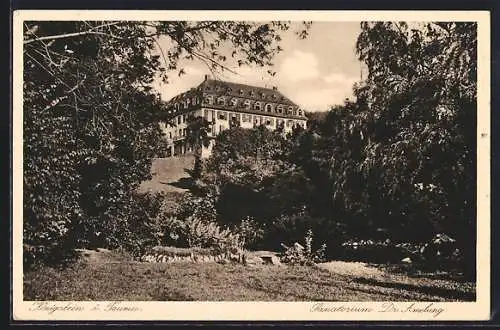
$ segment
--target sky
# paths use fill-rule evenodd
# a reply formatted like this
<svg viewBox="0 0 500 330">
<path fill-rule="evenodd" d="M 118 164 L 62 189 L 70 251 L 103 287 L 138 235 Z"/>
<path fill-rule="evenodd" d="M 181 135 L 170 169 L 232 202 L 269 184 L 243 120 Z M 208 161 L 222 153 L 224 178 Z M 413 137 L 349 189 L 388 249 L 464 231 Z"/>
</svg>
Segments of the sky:
<svg viewBox="0 0 500 330">
<path fill-rule="evenodd" d="M 332 105 L 342 104 L 345 99 L 352 96 L 352 85 L 361 79 L 361 64 L 357 59 L 355 53 L 355 42 L 360 31 L 359 22 L 314 22 L 309 31 L 309 36 L 305 39 L 299 39 L 294 33 L 298 25 L 283 33 L 280 45 L 283 49 L 274 59 L 274 70 L 277 74 L 273 77 L 266 73 L 269 68 L 245 67 L 230 66 L 237 74 L 227 72 L 219 73 L 217 79 L 271 88 L 275 86 L 286 96 L 307 111 L 328 111 Z M 180 63 L 186 73 L 180 77 L 173 73 L 169 75 L 169 84 L 164 84 L 158 79 L 153 86 L 165 101 L 176 95 L 200 84 L 203 80 L 206 73 L 210 76 L 210 72 L 204 63 L 194 60 L 184 61 Z M 168 40 L 164 39 L 158 41 L 161 47 L 168 48 Z"/>
</svg>

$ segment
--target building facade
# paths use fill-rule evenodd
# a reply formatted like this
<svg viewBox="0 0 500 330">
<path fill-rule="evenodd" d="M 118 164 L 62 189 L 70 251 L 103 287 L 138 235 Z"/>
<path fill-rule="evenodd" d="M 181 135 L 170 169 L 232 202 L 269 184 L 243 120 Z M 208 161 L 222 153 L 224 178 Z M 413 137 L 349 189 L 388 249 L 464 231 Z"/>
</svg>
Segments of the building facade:
<svg viewBox="0 0 500 330">
<path fill-rule="evenodd" d="M 243 128 L 252 128 L 257 126 L 264 125 L 269 129 L 273 130 L 281 127 L 285 133 L 292 131 L 295 126 L 306 128 L 307 119 L 303 110 L 277 90 L 277 87 L 272 89 L 211 79 L 205 76 L 205 80 L 198 86 L 176 96 L 168 102 L 167 107 L 168 117 L 173 119 L 170 123 L 162 123 L 162 128 L 165 133 L 170 147 L 169 156 L 180 155 L 193 151 L 193 147 L 187 142 L 188 126 L 188 116 L 195 116 L 204 117 L 210 124 L 208 135 L 211 139 L 209 147 L 201 147 L 201 155 L 204 159 L 209 156 L 216 136 L 224 130 L 229 129 L 231 125 L 235 124 Z"/>
</svg>

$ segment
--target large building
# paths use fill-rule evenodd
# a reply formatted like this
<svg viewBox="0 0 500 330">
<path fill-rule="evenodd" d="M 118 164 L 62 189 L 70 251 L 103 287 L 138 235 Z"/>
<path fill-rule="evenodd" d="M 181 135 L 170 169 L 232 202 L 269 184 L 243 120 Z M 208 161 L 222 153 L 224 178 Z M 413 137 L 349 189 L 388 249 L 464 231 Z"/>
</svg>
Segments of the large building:
<svg viewBox="0 0 500 330">
<path fill-rule="evenodd" d="M 162 124 L 162 128 L 166 134 L 170 146 L 169 151 L 170 156 L 182 154 L 193 151 L 193 147 L 186 142 L 189 115 L 202 116 L 210 123 L 209 137 L 212 138 L 209 148 L 203 147 L 200 155 L 205 158 L 209 156 L 214 143 L 213 139 L 222 131 L 229 128 L 233 123 L 243 128 L 250 128 L 263 125 L 270 129 L 283 128 L 284 132 L 289 132 L 296 126 L 306 127 L 307 120 L 304 111 L 275 88 L 266 88 L 211 79 L 205 76 L 205 80 L 198 86 L 176 96 L 168 102 L 167 107 L 169 118 L 174 118 L 170 124 Z"/>
</svg>

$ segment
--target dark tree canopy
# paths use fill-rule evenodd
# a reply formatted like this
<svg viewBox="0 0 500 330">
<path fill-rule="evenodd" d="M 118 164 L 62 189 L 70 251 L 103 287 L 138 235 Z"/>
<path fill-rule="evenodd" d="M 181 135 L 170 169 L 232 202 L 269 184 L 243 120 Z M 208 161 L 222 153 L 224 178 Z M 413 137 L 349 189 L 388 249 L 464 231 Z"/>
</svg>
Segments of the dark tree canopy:
<svg viewBox="0 0 500 330">
<path fill-rule="evenodd" d="M 270 66 L 274 55 L 280 51 L 280 33 L 290 28 L 290 22 L 255 23 L 249 22 L 193 22 L 171 21 L 149 22 L 105 21 L 25 22 L 24 34 L 24 224 L 26 245 L 38 247 L 46 254 L 79 246 L 122 247 L 136 252 L 148 244 L 155 244 L 156 231 L 154 221 L 158 204 L 152 196 L 138 194 L 137 188 L 141 181 L 149 178 L 151 158 L 164 154 L 164 144 L 158 122 L 166 119 L 163 103 L 150 86 L 159 73 L 165 81 L 171 73 L 182 74 L 183 70 L 178 65 L 180 59 L 202 60 L 215 72 L 226 68 L 225 62 L 234 61 L 240 65 Z M 158 38 L 170 39 L 170 48 L 166 49 L 159 47 Z M 229 45 L 233 52 L 228 57 L 222 53 L 223 45 Z"/>
</svg>

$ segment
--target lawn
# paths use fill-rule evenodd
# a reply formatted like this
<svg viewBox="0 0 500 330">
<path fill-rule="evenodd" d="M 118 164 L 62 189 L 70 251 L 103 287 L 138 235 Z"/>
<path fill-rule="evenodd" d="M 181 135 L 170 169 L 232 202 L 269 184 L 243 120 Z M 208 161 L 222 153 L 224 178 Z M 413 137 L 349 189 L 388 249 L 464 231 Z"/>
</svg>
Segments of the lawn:
<svg viewBox="0 0 500 330">
<path fill-rule="evenodd" d="M 136 262 L 123 257 L 117 258 L 82 259 L 64 270 L 59 270 L 47 267 L 26 273 L 24 277 L 24 300 L 84 300 L 197 301 L 390 301 L 473 301 L 475 298 L 474 283 L 460 281 L 412 277 L 396 274 L 354 263 L 332 263 L 329 270 L 318 267 L 311 267 L 264 265 L 251 267 L 239 264 L 195 263 L 182 262 L 165 264 Z"/>
</svg>

